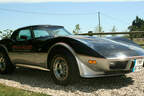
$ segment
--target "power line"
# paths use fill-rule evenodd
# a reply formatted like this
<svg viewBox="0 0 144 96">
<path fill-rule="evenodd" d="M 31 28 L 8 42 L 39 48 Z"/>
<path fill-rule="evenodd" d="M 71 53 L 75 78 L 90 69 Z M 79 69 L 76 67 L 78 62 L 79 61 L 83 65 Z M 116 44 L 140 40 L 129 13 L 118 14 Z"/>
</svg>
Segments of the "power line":
<svg viewBox="0 0 144 96">
<path fill-rule="evenodd" d="M 125 23 L 125 24 L 129 24 L 123 20 L 120 19 L 106 14 L 105 13 L 101 13 L 103 16 L 108 17 L 109 17 L 109 20 L 111 17 L 111 21 L 112 20 Z"/>
<path fill-rule="evenodd" d="M 1 11 L 14 12 L 18 13 L 31 14 L 44 15 L 97 15 L 98 12 L 90 13 L 52 13 L 40 12 L 28 11 L 22 10 L 12 9 L 4 8 L 0 8 Z M 111 20 L 115 20 L 120 22 L 124 22 L 125 24 L 129 24 L 124 21 L 111 16 L 103 13 L 102 12 L 100 13 L 106 17 L 109 17 L 109 20 L 111 17 Z"/>
<path fill-rule="evenodd" d="M 99 14 L 99 12 L 87 13 L 58 13 L 52 12 L 54 13 L 42 12 L 38 12 L 34 11 L 36 12 L 32 11 L 29 11 L 16 9 L 2 8 L 0 8 L 0 11 L 13 12 L 26 14 L 30 14 L 41 15 L 93 15 L 97 16 L 98 13 L 99 15 L 98 15 L 100 21 L 100 12 Z M 122 22 L 126 24 L 129 24 L 127 23 L 123 20 L 121 20 L 118 18 L 116 18 L 114 17 L 101 12 L 101 16 L 102 15 L 112 20 L 118 21 L 118 22 L 122 23 Z M 100 22 L 99 20 L 99 28 L 100 26 Z M 100 31 L 100 28 L 99 29 Z"/>
<path fill-rule="evenodd" d="M 28 14 L 32 14 L 45 15 L 96 15 L 97 12 L 93 13 L 50 13 L 38 12 L 26 11 L 22 10 L 12 9 L 0 8 L 1 11 L 14 12 Z"/>
</svg>

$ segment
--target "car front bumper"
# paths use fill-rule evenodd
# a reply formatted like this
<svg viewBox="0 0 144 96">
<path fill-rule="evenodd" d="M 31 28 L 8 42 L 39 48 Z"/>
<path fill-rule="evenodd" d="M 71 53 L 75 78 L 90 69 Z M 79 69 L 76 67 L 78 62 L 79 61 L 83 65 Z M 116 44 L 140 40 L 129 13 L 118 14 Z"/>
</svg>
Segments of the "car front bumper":
<svg viewBox="0 0 144 96">
<path fill-rule="evenodd" d="M 100 77 L 110 76 L 121 75 L 126 74 L 132 72 L 136 71 L 135 70 L 135 60 L 139 59 L 143 59 L 144 57 L 144 56 L 136 56 L 124 58 L 119 58 L 121 59 L 115 58 L 100 58 L 92 57 L 81 55 L 77 55 L 77 56 L 76 60 L 77 59 L 80 75 L 80 76 L 85 78 Z M 89 64 L 88 61 L 91 60 L 96 60 L 96 64 Z M 140 70 L 143 68 L 141 67 L 138 69 Z"/>
</svg>

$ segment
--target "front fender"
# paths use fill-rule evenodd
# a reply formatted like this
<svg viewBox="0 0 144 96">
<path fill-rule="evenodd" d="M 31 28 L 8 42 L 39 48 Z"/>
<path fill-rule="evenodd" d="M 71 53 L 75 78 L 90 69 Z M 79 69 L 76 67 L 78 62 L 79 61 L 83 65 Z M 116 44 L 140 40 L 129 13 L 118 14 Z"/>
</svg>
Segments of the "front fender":
<svg viewBox="0 0 144 96">
<path fill-rule="evenodd" d="M 57 42 L 59 43 L 56 43 L 49 48 L 48 52 L 47 61 L 50 61 L 50 57 L 53 49 L 59 46 L 61 46 L 65 48 L 70 52 L 72 52 L 70 53 L 74 56 L 76 56 L 76 54 L 74 50 L 72 49 L 73 48 L 68 45 L 68 44 L 61 42 Z M 50 63 L 48 62 L 47 68 L 50 69 Z"/>
<path fill-rule="evenodd" d="M 52 46 L 51 47 L 48 52 L 48 62 L 50 60 L 50 56 L 53 49 L 54 48 L 58 46 L 60 46 L 65 47 L 70 53 L 71 51 L 71 53 L 75 58 L 77 62 L 79 71 L 80 72 L 80 76 L 83 77 L 89 74 L 94 73 L 95 73 L 95 72 L 82 62 L 80 58 L 81 56 L 75 52 L 75 50 L 69 45 L 63 42 L 58 42 L 60 43 L 57 43 Z M 47 69 L 50 69 L 50 65 L 49 62 L 47 67 L 49 68 Z"/>
</svg>

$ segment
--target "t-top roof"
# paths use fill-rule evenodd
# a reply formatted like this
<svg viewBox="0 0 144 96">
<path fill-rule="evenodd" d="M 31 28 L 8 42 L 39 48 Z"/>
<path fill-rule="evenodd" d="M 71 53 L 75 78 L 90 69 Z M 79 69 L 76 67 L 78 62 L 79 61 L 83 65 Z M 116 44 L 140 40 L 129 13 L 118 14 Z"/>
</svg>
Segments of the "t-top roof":
<svg viewBox="0 0 144 96">
<path fill-rule="evenodd" d="M 64 28 L 64 26 L 54 25 L 29 25 L 31 26 L 27 26 L 19 28 L 17 30 L 25 28 L 36 27 L 51 28 Z"/>
<path fill-rule="evenodd" d="M 29 26 L 25 26 L 28 27 L 59 27 L 63 28 L 65 26 L 53 25 L 31 25 Z"/>
</svg>

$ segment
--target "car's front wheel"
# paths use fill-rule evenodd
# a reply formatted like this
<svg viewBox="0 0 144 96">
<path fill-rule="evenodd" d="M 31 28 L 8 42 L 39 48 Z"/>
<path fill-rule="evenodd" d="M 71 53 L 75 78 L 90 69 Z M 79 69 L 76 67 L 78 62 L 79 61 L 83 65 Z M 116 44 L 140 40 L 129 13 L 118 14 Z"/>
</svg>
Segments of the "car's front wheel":
<svg viewBox="0 0 144 96">
<path fill-rule="evenodd" d="M 74 83 L 78 81 L 79 79 L 79 73 L 76 60 L 75 59 L 73 55 L 68 51 L 63 49 L 58 49 L 60 50 L 54 51 L 51 62 L 51 70 L 52 78 L 56 84 L 63 85 L 68 85 L 70 83 Z"/>
<path fill-rule="evenodd" d="M 15 70 L 15 66 L 11 63 L 7 55 L 4 51 L 0 51 L 0 74 L 7 74 L 11 73 Z"/>
</svg>

